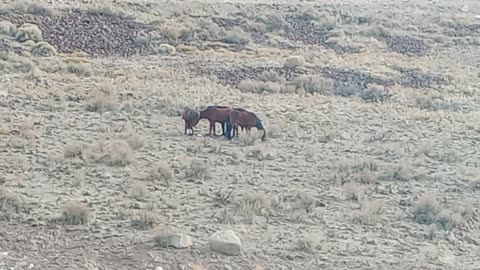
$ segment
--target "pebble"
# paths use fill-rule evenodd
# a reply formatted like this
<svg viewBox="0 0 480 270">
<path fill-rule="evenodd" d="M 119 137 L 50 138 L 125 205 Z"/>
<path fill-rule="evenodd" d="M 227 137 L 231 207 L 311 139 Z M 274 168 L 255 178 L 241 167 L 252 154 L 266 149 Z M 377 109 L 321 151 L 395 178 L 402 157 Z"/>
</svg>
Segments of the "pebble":
<svg viewBox="0 0 480 270">
<path fill-rule="evenodd" d="M 240 255 L 242 250 L 242 244 L 240 238 L 236 235 L 234 231 L 230 230 L 223 230 L 215 233 L 211 235 L 208 241 L 210 245 L 210 250 L 226 255 L 233 256 Z"/>
</svg>

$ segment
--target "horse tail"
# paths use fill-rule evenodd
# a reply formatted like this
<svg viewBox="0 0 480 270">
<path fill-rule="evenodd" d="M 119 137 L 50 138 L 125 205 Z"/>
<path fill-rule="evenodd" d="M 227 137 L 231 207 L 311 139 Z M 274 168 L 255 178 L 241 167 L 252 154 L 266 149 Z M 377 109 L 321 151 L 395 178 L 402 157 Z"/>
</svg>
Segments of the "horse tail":
<svg viewBox="0 0 480 270">
<path fill-rule="evenodd" d="M 229 116 L 228 114 L 227 119 L 225 123 L 226 126 L 225 131 L 225 136 L 227 139 L 231 139 L 231 135 L 232 125 L 230 115 Z"/>
<path fill-rule="evenodd" d="M 253 114 L 255 118 L 256 122 L 256 127 L 258 130 L 262 130 L 264 131 L 262 136 L 261 139 L 263 141 L 265 141 L 266 137 L 266 131 L 261 121 L 257 115 L 255 114 Z"/>
</svg>

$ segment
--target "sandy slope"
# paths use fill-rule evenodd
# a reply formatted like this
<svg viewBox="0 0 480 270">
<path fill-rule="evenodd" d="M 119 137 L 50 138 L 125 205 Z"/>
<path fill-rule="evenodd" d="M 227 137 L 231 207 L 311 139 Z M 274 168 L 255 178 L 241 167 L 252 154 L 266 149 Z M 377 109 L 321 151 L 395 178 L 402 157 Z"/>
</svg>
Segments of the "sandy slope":
<svg viewBox="0 0 480 270">
<path fill-rule="evenodd" d="M 402 10 L 386 1 L 377 1 L 359 9 L 345 1 L 342 9 L 361 15 L 383 17 L 379 12 L 388 5 L 397 10 L 395 19 L 401 23 L 388 31 L 412 33 L 434 45 L 427 57 L 410 57 L 394 53 L 372 37 L 353 37 L 343 42 L 365 46 L 363 52 L 341 55 L 319 46 L 258 56 L 263 46 L 252 44 L 258 54 L 217 50 L 179 52 L 172 56 L 158 55 L 88 59 L 91 76 L 84 76 L 67 72 L 44 72 L 62 56 L 40 57 L 27 55 L 42 72 L 11 69 L 0 77 L 0 94 L 1 129 L 0 194 L 0 269 L 71 269 L 152 269 L 159 265 L 166 269 L 189 269 L 200 264 L 209 269 L 474 269 L 479 250 L 477 142 L 479 118 L 476 87 L 478 68 L 475 63 L 479 56 L 474 48 L 478 32 L 456 37 L 435 33 L 448 40 L 439 44 L 432 41 L 433 35 L 428 29 L 445 30 L 435 18 L 443 11 L 442 16 L 475 26 L 474 4 L 463 1 L 453 6 L 437 0 L 436 5 L 422 3 L 416 8 L 406 1 Z M 366 102 L 359 98 L 330 95 L 266 94 L 242 93 L 232 86 L 214 82 L 211 77 L 196 77 L 190 70 L 198 65 L 219 69 L 240 66 L 281 66 L 288 55 L 311 55 L 312 63 L 369 72 L 392 78 L 402 75 L 391 66 L 418 67 L 424 72 L 446 73 L 454 77 L 452 84 L 429 88 L 409 88 L 400 84 L 390 87 L 393 97 L 384 103 Z M 197 136 L 183 136 L 183 123 L 177 113 L 184 106 L 206 104 L 240 106 L 258 113 L 268 132 L 267 142 L 256 141 L 250 146 L 248 137 L 231 141 L 203 136 L 208 130 L 208 123 L 202 120 L 196 128 Z M 243 241 L 242 256 L 229 257 L 209 251 L 207 238 L 219 229 L 233 229 Z M 181 250 L 155 247 L 151 240 L 156 231 L 164 228 L 192 235 L 193 247 Z M 151 8 L 121 1 L 123 8 L 145 22 L 156 17 L 160 9 L 163 16 L 190 5 L 185 2 L 176 3 L 176 8 L 165 8 L 165 3 L 151 3 Z M 70 225 L 54 221 L 68 201 L 84 203 L 90 211 L 88 224 Z M 131 161 L 126 167 L 108 164 L 120 147 L 107 148 L 115 140 L 140 142 L 141 147 L 132 150 Z M 432 225 L 419 224 L 414 217 L 416 206 L 423 196 L 424 200 L 437 199 L 435 221 Z M 113 110 L 100 113 L 86 110 L 101 90 L 113 92 Z M 157 162 L 163 162 L 174 176 L 169 182 L 152 179 L 150 172 Z M 215 4 L 196 10 L 199 14 L 208 12 L 224 15 L 243 6 Z M 184 168 L 192 159 L 206 162 L 206 169 Z M 68 144 L 83 148 L 81 157 L 65 157 L 64 153 L 74 153 Z M 206 175 L 183 177 L 184 172 L 198 171 Z M 233 190 L 227 201 L 220 200 Z M 65 4 L 53 0 L 57 7 Z"/>
</svg>

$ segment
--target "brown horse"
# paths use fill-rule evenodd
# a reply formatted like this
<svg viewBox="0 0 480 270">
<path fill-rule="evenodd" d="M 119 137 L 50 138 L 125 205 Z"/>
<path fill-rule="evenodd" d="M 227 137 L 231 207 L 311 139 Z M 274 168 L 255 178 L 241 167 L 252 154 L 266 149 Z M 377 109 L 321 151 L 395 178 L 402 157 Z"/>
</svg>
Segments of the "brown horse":
<svg viewBox="0 0 480 270">
<path fill-rule="evenodd" d="M 217 122 L 221 124 L 222 128 L 222 135 L 226 135 L 225 131 L 226 127 L 225 127 L 228 114 L 232 109 L 232 108 L 226 106 L 212 105 L 213 106 L 209 106 L 205 109 L 206 110 L 200 111 L 200 115 L 199 119 L 207 119 L 210 123 L 209 131 L 209 135 L 211 135 L 213 130 L 214 135 L 215 133 L 216 135 L 216 130 L 215 125 Z"/>
<path fill-rule="evenodd" d="M 200 118 L 200 114 L 196 111 L 188 107 L 185 107 L 182 114 L 182 119 L 184 120 L 185 124 L 185 128 L 184 135 L 186 135 L 188 129 L 191 129 L 191 133 L 192 137 L 194 133 L 193 127 L 199 122 Z"/>
<path fill-rule="evenodd" d="M 236 133 L 238 137 L 238 125 L 246 129 L 248 133 L 250 133 L 250 129 L 255 126 L 259 130 L 263 130 L 263 134 L 261 138 L 262 141 L 265 141 L 266 137 L 266 131 L 257 115 L 254 113 L 242 109 L 240 110 L 231 110 L 227 117 L 227 131 L 225 136 L 229 139 L 232 139 Z M 233 128 L 233 136 L 231 132 Z"/>
</svg>

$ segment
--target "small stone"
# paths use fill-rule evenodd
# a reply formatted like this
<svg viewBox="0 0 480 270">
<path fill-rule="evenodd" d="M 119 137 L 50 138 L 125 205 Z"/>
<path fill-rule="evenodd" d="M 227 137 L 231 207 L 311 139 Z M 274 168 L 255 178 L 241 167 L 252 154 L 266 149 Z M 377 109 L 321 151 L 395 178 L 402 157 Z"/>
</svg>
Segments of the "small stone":
<svg viewBox="0 0 480 270">
<path fill-rule="evenodd" d="M 164 269 L 160 266 L 157 266 L 153 269 L 156 270 L 162 270 Z"/>
<path fill-rule="evenodd" d="M 460 10 L 465 13 L 469 12 L 470 9 L 469 6 L 465 5 L 466 6 L 463 6 Z"/>
<path fill-rule="evenodd" d="M 171 246 L 178 249 L 186 248 L 192 246 L 192 240 L 190 236 L 185 234 L 171 234 L 169 237 L 169 246 Z"/>
<path fill-rule="evenodd" d="M 183 249 L 192 246 L 192 238 L 188 235 L 184 234 L 170 233 L 162 233 L 155 236 L 155 242 L 159 245 L 163 247 L 173 247 L 179 249 Z"/>
<path fill-rule="evenodd" d="M 234 231 L 230 230 L 223 230 L 215 233 L 210 236 L 209 241 L 210 246 L 211 250 L 222 254 L 231 256 L 240 255 L 242 248 L 242 244 L 240 238 L 236 235 Z"/>
</svg>

